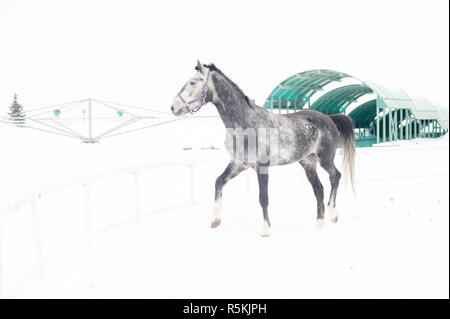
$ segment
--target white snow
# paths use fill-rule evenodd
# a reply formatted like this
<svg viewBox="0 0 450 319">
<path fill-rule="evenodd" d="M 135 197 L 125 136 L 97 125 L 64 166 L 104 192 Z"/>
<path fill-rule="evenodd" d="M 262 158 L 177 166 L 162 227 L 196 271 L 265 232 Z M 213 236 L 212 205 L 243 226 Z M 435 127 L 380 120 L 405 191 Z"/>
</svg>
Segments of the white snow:
<svg viewBox="0 0 450 319">
<path fill-rule="evenodd" d="M 449 298 L 449 150 L 448 137 L 398 142 L 357 150 L 357 195 L 353 196 L 349 187 L 341 186 L 337 196 L 338 223 L 332 224 L 327 214 L 323 230 L 316 230 L 315 197 L 300 165 L 270 168 L 269 197 L 270 237 L 262 239 L 263 220 L 258 201 L 256 175 L 248 170 L 225 185 L 223 199 L 222 224 L 210 230 L 213 209 L 214 181 L 229 161 L 223 148 L 224 126 L 215 119 L 189 119 L 153 129 L 109 139 L 94 145 L 82 144 L 78 141 L 23 129 L 0 126 L 0 146 L 3 151 L 0 163 L 0 204 L 13 201 L 27 190 L 122 168 L 164 161 L 197 162 L 194 172 L 196 205 L 177 209 L 161 210 L 187 202 L 190 195 L 189 170 L 184 166 L 145 171 L 139 175 L 140 206 L 145 216 L 134 222 L 133 175 L 125 174 L 96 181 L 91 184 L 92 222 L 93 237 L 90 251 L 85 250 L 86 242 L 81 240 L 85 227 L 83 187 L 78 185 L 47 195 L 43 193 L 38 202 L 38 213 L 41 236 L 33 237 L 31 213 L 28 205 L 3 218 L 1 247 L 3 267 L 2 287 L 4 297 L 45 297 L 204 298 L 301 298 L 368 297 Z M 43 276 L 37 276 L 35 239 L 40 237 L 45 265 Z M 324 185 L 327 201 L 330 188 L 327 174 L 321 169 L 319 175 Z M 220 150 L 203 150 L 211 145 Z M 336 161 L 340 168 L 340 153 Z M 182 150 L 191 145 L 192 150 Z"/>
</svg>

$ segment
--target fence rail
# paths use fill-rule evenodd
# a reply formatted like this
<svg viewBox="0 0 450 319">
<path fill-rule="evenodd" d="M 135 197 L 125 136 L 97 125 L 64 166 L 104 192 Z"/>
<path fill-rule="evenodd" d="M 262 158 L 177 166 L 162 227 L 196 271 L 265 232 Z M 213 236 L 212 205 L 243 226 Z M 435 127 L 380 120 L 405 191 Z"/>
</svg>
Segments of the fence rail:
<svg viewBox="0 0 450 319">
<path fill-rule="evenodd" d="M 2 253 L 3 233 L 5 217 L 22 208 L 30 207 L 32 226 L 32 232 L 34 244 L 34 264 L 24 278 L 20 278 L 15 285 L 26 283 L 29 278 L 34 276 L 41 282 L 45 276 L 45 265 L 47 261 L 59 256 L 69 249 L 84 242 L 85 248 L 89 251 L 92 247 L 92 238 L 108 229 L 111 225 L 96 229 L 92 228 L 92 217 L 94 213 L 91 206 L 91 186 L 94 182 L 123 175 L 131 175 L 133 179 L 132 188 L 133 194 L 132 199 L 133 203 L 130 216 L 119 224 L 136 221 L 147 215 L 190 206 L 196 204 L 195 183 L 195 168 L 201 165 L 219 163 L 223 158 L 218 157 L 201 160 L 191 161 L 166 161 L 108 170 L 64 181 L 49 184 L 29 190 L 20 196 L 0 205 L 0 298 L 5 297 L 4 274 L 4 257 Z M 53 193 L 65 190 L 74 186 L 82 186 L 84 206 L 83 210 L 84 226 L 84 234 L 46 257 L 44 253 L 40 221 L 39 203 L 40 199 Z M 140 206 L 140 180 L 143 172 L 150 170 L 171 167 L 186 167 L 189 171 L 189 202 L 173 206 L 169 206 L 155 211 L 143 212 Z M 395 180 L 430 178 L 448 178 L 448 171 L 441 174 L 418 174 L 383 177 L 363 178 L 359 180 L 360 184 L 383 182 Z M 249 177 L 247 173 L 247 188 L 249 191 Z"/>
<path fill-rule="evenodd" d="M 34 249 L 34 265 L 32 265 L 27 277 L 35 275 L 39 281 L 42 281 L 45 275 L 45 262 L 50 258 L 54 258 L 65 252 L 69 248 L 84 242 L 86 250 L 92 249 L 92 237 L 100 233 L 105 229 L 93 229 L 92 221 L 91 186 L 93 182 L 97 182 L 104 179 L 127 175 L 131 175 L 133 179 L 133 202 L 132 216 L 123 223 L 130 220 L 135 221 L 150 213 L 144 214 L 140 206 L 140 192 L 139 181 L 143 172 L 162 168 L 179 167 L 186 167 L 189 171 L 189 201 L 185 203 L 160 209 L 159 211 L 166 211 L 178 208 L 187 207 L 196 204 L 195 191 L 195 167 L 204 164 L 216 163 L 218 159 L 213 158 L 209 159 L 192 161 L 173 161 L 155 162 L 147 164 L 108 170 L 64 181 L 49 184 L 31 189 L 20 196 L 0 205 L 0 298 L 5 297 L 4 274 L 4 262 L 2 250 L 3 238 L 3 231 L 5 217 L 17 210 L 30 206 Z M 75 186 L 82 186 L 83 190 L 84 212 L 83 211 L 84 225 L 84 233 L 81 237 L 74 240 L 71 244 L 46 258 L 44 253 L 40 221 L 39 203 L 40 199 L 53 193 L 65 190 Z M 26 281 L 22 277 L 19 282 Z"/>
</svg>

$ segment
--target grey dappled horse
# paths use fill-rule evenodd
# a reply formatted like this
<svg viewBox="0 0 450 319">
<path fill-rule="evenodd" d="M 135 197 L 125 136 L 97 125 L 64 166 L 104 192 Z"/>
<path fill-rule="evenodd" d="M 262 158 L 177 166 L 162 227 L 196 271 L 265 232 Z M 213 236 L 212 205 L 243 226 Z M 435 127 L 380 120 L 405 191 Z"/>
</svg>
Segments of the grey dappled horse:
<svg viewBox="0 0 450 319">
<path fill-rule="evenodd" d="M 225 170 L 217 179 L 215 185 L 215 200 L 213 217 L 211 225 L 212 228 L 219 226 L 221 221 L 220 214 L 222 207 L 222 189 L 227 182 L 249 167 L 256 171 L 259 185 L 259 199 L 264 218 L 263 236 L 269 236 L 270 223 L 268 215 L 268 167 L 299 162 L 304 168 L 317 200 L 317 225 L 320 229 L 324 224 L 324 197 L 323 188 L 316 171 L 318 162 L 330 176 L 331 188 L 328 209 L 332 222 L 337 222 L 338 216 L 336 209 L 336 196 L 341 174 L 334 165 L 334 159 L 340 138 L 344 155 L 344 172 L 349 175 L 353 188 L 355 149 L 355 139 L 353 123 L 349 116 L 338 114 L 329 116 L 313 110 L 303 110 L 287 114 L 275 114 L 257 105 L 246 96 L 241 89 L 213 64 L 203 65 L 198 61 L 196 68 L 197 72 L 182 88 L 175 98 L 171 107 L 173 114 L 180 116 L 198 111 L 201 107 L 209 102 L 214 104 L 225 126 L 227 133 L 225 143 L 227 151 L 232 158 Z"/>
</svg>

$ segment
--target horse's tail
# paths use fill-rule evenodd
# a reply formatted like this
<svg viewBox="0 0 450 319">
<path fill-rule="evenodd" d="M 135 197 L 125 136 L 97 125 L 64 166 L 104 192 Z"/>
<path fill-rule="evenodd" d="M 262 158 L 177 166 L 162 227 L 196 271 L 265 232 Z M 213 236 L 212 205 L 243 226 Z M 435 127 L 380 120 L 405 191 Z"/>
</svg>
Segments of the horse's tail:
<svg viewBox="0 0 450 319">
<path fill-rule="evenodd" d="M 344 176 L 349 176 L 353 192 L 355 193 L 354 181 L 355 179 L 355 135 L 353 122 L 351 118 L 345 115 L 341 114 L 335 114 L 329 116 L 335 124 L 337 128 L 340 133 L 341 140 L 341 144 L 343 151 L 343 160 Z"/>
</svg>

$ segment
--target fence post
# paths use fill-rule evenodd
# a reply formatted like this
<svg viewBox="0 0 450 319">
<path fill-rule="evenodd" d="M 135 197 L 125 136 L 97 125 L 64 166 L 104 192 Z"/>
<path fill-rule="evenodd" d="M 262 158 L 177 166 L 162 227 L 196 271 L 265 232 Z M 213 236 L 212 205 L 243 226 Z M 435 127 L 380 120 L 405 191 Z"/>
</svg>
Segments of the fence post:
<svg viewBox="0 0 450 319">
<path fill-rule="evenodd" d="M 132 173 L 133 177 L 134 199 L 134 210 L 135 216 L 134 216 L 136 221 L 140 219 L 141 212 L 140 209 L 140 205 L 139 178 L 139 172 L 134 172 Z"/>
<path fill-rule="evenodd" d="M 3 283 L 3 279 L 4 277 L 3 273 L 4 269 L 3 258 L 3 221 L 1 217 L 0 218 L 0 299 L 4 298 L 5 297 L 5 293 L 4 292 L 5 287 Z"/>
<path fill-rule="evenodd" d="M 32 227 L 34 243 L 35 247 L 35 253 L 37 272 L 38 280 L 40 283 L 43 282 L 44 276 L 44 260 L 42 243 L 42 239 L 39 218 L 39 214 L 38 210 L 37 199 L 33 199 L 30 204 L 31 210 Z"/>
<path fill-rule="evenodd" d="M 376 103 L 376 143 L 379 144 L 380 142 L 380 122 L 379 109 L 378 100 Z"/>
<path fill-rule="evenodd" d="M 89 142 L 91 143 L 93 142 L 92 135 L 92 100 L 90 97 L 88 100 L 88 134 Z"/>
<path fill-rule="evenodd" d="M 84 203 L 85 233 L 85 239 L 86 245 L 85 247 L 87 251 L 90 251 L 92 248 L 91 236 L 92 236 L 91 214 L 91 199 L 90 195 L 91 189 L 90 184 L 91 183 L 87 182 L 83 184 L 84 194 Z"/>
<path fill-rule="evenodd" d="M 190 196 L 191 204 L 194 204 L 195 202 L 195 190 L 194 173 L 194 164 L 190 163 L 192 164 L 188 164 L 189 169 L 190 173 Z"/>
</svg>

